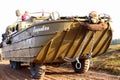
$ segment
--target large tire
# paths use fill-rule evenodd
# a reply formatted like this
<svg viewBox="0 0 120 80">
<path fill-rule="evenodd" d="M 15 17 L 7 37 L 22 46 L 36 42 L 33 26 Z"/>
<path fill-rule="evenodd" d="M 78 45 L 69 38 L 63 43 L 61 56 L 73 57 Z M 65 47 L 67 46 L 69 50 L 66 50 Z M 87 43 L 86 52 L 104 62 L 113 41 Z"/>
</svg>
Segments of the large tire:
<svg viewBox="0 0 120 80">
<path fill-rule="evenodd" d="M 10 68 L 13 68 L 13 61 L 10 60 Z"/>
<path fill-rule="evenodd" d="M 30 66 L 30 70 L 32 78 L 37 79 L 43 80 L 45 73 L 45 65 L 44 67 L 39 65 L 40 64 L 31 63 Z"/>
<path fill-rule="evenodd" d="M 21 67 L 21 62 L 11 61 L 10 59 L 10 67 L 14 69 L 20 69 Z"/>
<path fill-rule="evenodd" d="M 90 60 L 88 59 L 82 59 L 80 60 L 79 60 L 81 64 L 79 65 L 78 66 L 77 61 L 72 62 L 72 66 L 75 72 L 78 73 L 84 73 L 88 71 L 90 66 Z M 79 67 L 81 68 L 77 68 L 76 65 Z"/>
</svg>

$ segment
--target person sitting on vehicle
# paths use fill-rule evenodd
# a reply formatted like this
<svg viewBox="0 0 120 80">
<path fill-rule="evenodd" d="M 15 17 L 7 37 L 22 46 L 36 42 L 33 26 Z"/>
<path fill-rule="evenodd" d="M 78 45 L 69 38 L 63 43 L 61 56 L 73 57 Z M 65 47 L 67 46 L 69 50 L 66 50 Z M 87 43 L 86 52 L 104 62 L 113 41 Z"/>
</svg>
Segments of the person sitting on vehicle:
<svg viewBox="0 0 120 80">
<path fill-rule="evenodd" d="M 9 35 L 13 32 L 12 30 L 12 26 L 10 24 L 6 29 L 6 34 Z"/>
<path fill-rule="evenodd" d="M 25 12 L 22 16 L 22 21 L 28 20 L 30 17 L 29 13 L 27 12 L 29 11 L 25 11 Z"/>
<path fill-rule="evenodd" d="M 99 23 L 100 20 L 99 19 L 98 13 L 96 11 L 92 11 L 89 15 L 89 19 L 90 17 L 89 22 L 94 24 Z"/>
</svg>

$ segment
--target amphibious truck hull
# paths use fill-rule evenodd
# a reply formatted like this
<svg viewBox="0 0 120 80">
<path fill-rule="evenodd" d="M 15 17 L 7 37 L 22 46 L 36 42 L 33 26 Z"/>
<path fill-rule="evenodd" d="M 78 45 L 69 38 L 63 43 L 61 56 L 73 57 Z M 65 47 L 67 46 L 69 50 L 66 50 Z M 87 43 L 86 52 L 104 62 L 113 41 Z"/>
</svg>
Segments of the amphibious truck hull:
<svg viewBox="0 0 120 80">
<path fill-rule="evenodd" d="M 75 59 L 80 52 L 82 47 L 83 47 L 83 49 L 79 57 L 80 59 L 84 59 L 88 57 L 92 46 L 93 48 L 92 53 L 92 57 L 94 57 L 102 54 L 105 53 L 109 46 L 111 42 L 112 36 L 112 31 L 109 25 L 108 24 L 108 28 L 102 31 L 92 31 L 81 25 L 79 22 L 70 20 L 59 20 L 57 21 L 53 21 L 37 23 L 28 28 L 25 29 L 19 32 L 13 34 L 9 36 L 11 38 L 9 38 L 11 42 L 10 44 L 6 44 L 6 41 L 3 42 L 3 53 L 5 57 L 5 58 L 9 59 L 13 61 L 25 62 L 29 62 L 40 63 L 40 64 L 44 63 L 63 62 L 65 57 Z M 87 36 L 87 39 L 84 41 L 85 36 Z M 93 41 L 93 34 L 94 36 L 94 44 Z M 83 44 L 84 43 L 85 43 L 84 47 Z"/>
</svg>

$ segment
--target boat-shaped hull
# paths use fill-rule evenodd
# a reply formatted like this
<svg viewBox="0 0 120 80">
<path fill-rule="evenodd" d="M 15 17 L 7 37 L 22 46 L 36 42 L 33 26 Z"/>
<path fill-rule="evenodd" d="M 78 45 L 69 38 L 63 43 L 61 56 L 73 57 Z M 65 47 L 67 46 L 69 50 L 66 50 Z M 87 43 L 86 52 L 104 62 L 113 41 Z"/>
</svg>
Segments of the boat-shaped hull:
<svg viewBox="0 0 120 80">
<path fill-rule="evenodd" d="M 110 26 L 108 22 L 107 27 L 105 30 L 95 31 L 97 30 L 91 30 L 84 26 L 78 21 L 72 20 L 57 20 L 55 21 L 47 21 L 35 23 L 29 27 L 13 34 L 9 36 L 9 41 L 10 39 L 11 43 L 6 44 L 6 39 L 3 43 L 3 50 L 2 50 L 4 58 L 8 59 L 12 61 L 26 62 L 35 63 L 39 63 L 41 64 L 46 63 L 63 62 L 67 61 L 64 59 L 68 58 L 67 59 L 69 58 L 69 60 L 74 59 L 79 56 L 79 59 L 85 59 L 89 57 L 89 54 L 93 57 L 103 54 L 106 52 L 111 42 L 112 38 L 112 31 Z M 91 53 L 92 51 L 92 55 Z"/>
</svg>

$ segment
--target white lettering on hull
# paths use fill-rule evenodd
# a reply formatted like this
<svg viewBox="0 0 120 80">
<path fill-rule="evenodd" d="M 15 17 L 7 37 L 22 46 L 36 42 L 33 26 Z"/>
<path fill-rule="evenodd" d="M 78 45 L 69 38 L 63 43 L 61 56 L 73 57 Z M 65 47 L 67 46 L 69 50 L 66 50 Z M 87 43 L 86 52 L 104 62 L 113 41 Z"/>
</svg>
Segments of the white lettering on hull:
<svg viewBox="0 0 120 80">
<path fill-rule="evenodd" d="M 33 32 L 36 32 L 47 31 L 49 30 L 49 26 L 46 26 L 44 25 L 42 26 L 38 28 L 37 28 L 34 26 Z"/>
</svg>

